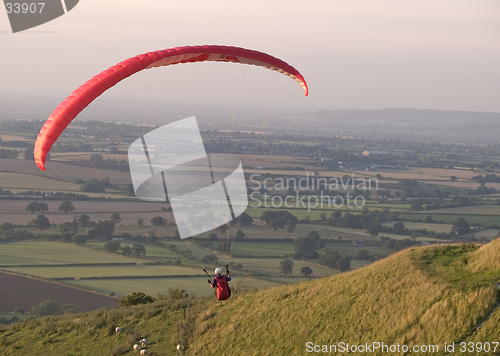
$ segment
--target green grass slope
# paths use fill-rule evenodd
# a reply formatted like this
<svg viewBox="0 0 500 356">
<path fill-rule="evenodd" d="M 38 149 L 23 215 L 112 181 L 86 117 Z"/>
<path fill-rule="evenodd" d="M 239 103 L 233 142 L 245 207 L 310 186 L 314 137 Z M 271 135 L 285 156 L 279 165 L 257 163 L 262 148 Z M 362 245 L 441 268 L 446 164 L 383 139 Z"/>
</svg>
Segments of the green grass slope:
<svg viewBox="0 0 500 356">
<path fill-rule="evenodd" d="M 77 316 L 48 317 L 0 328 L 0 355 L 133 355 L 132 344 L 138 336 L 145 337 L 151 342 L 147 354 L 174 355 L 178 342 L 188 346 L 185 355 L 295 355 L 318 354 L 307 352 L 306 343 L 311 342 L 315 345 L 332 345 L 342 342 L 356 345 L 377 342 L 387 345 L 438 345 L 439 352 L 423 352 L 419 354 L 444 355 L 443 343 L 490 343 L 490 351 L 476 349 L 476 355 L 500 355 L 500 345 L 493 353 L 494 343 L 500 341 L 500 311 L 497 284 L 500 280 L 500 239 L 480 248 L 474 245 L 457 245 L 433 246 L 406 250 L 361 269 L 310 282 L 248 293 L 236 293 L 231 300 L 223 303 L 207 298 L 175 301 L 167 300 L 143 306 L 103 310 Z M 127 331 L 119 335 L 109 335 L 108 330 L 115 322 Z M 382 350 L 374 350 L 364 354 L 383 355 Z"/>
<path fill-rule="evenodd" d="M 438 345 L 441 351 L 444 343 L 474 340 L 485 342 L 499 341 L 498 312 L 489 315 L 499 302 L 496 284 L 500 278 L 498 267 L 500 239 L 479 249 L 475 246 L 443 246 L 406 250 L 365 268 L 325 279 L 261 292 L 257 294 L 240 296 L 223 307 L 215 304 L 198 318 L 190 348 L 190 355 L 306 355 L 306 342 L 312 342 L 319 345 L 346 342 L 353 344 L 363 344 L 367 342 L 383 342 L 388 345 Z M 477 327 L 486 317 L 490 317 L 477 332 Z M 500 355 L 500 346 L 496 349 Z"/>
</svg>

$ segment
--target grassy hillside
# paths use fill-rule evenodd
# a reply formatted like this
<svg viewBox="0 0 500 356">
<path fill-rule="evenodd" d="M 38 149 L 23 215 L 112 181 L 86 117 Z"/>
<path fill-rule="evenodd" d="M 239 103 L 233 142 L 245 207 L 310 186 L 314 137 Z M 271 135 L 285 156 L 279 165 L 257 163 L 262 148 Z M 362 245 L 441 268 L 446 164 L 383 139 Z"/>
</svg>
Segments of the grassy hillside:
<svg viewBox="0 0 500 356">
<path fill-rule="evenodd" d="M 500 280 L 500 240 L 496 240 L 480 248 L 474 245 L 459 245 L 433 246 L 406 250 L 359 270 L 309 282 L 249 293 L 236 293 L 231 301 L 222 303 L 209 299 L 166 300 L 143 306 L 105 310 L 78 316 L 52 317 L 16 324 L 0 329 L 0 355 L 21 355 L 32 354 L 55 355 L 89 355 L 132 354 L 132 344 L 138 336 L 147 337 L 152 343 L 148 348 L 148 354 L 169 355 L 174 354 L 175 346 L 181 342 L 189 346 L 185 355 L 307 355 L 306 343 L 311 342 L 315 345 L 331 345 L 344 342 L 354 345 L 377 342 L 393 345 L 439 345 L 439 351 L 431 354 L 444 355 L 443 344 L 454 342 L 457 346 L 462 342 L 490 342 L 492 350 L 500 339 L 500 323 L 499 293 L 496 285 Z M 108 328 L 116 323 L 129 331 L 119 335 L 108 335 Z M 490 355 L 495 353 L 482 350 L 473 354 Z M 380 356 L 381 350 L 365 353 Z M 495 354 L 500 355 L 500 344 Z"/>
</svg>

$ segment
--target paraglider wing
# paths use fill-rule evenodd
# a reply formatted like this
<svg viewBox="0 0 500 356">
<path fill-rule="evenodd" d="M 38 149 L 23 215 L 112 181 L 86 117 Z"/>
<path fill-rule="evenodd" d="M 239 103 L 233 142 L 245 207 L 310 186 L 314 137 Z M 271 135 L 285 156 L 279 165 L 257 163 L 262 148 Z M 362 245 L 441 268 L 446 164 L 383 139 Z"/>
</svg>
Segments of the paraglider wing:
<svg viewBox="0 0 500 356">
<path fill-rule="evenodd" d="M 188 46 L 156 51 L 143 54 L 130 58 L 115 65 L 95 76 L 77 89 L 59 105 L 49 117 L 40 131 L 35 144 L 34 155 L 37 166 L 45 171 L 46 156 L 59 136 L 72 120 L 88 105 L 105 91 L 124 79 L 144 69 L 165 66 L 182 63 L 210 61 L 239 63 L 243 64 L 261 66 L 278 72 L 288 76 L 298 82 L 304 90 L 306 97 L 308 93 L 308 88 L 304 77 L 293 67 L 281 60 L 265 53 L 237 47 L 210 45 L 203 46 Z"/>
</svg>

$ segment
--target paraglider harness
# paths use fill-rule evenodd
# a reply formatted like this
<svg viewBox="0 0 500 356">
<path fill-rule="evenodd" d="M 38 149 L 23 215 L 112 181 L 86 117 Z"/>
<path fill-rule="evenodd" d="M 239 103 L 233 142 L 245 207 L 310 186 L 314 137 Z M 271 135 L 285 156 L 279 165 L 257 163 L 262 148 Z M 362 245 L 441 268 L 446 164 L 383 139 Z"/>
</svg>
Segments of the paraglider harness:
<svg viewBox="0 0 500 356">
<path fill-rule="evenodd" d="M 217 296 L 218 300 L 225 300 L 230 298 L 231 294 L 231 290 L 227 281 L 226 280 L 226 276 L 224 275 L 220 277 L 216 276 L 214 278 L 215 282 L 216 280 L 217 290 Z M 211 277 L 206 270 L 205 268 L 204 271 L 206 273 L 209 278 L 208 282 L 212 285 L 213 285 L 213 281 Z M 229 275 L 228 264 L 227 266 L 226 264 L 226 271 L 228 277 Z M 226 294 L 226 290 L 227 288 L 227 292 Z"/>
</svg>

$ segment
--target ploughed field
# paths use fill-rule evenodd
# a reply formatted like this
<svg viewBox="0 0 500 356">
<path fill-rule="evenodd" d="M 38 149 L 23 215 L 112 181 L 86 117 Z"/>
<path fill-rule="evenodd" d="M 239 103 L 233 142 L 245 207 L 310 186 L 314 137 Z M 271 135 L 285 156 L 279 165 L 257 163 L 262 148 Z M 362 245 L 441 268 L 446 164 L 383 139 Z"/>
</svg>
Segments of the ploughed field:
<svg viewBox="0 0 500 356">
<path fill-rule="evenodd" d="M 56 301 L 62 311 L 64 304 L 72 304 L 79 308 L 80 311 L 85 312 L 91 311 L 106 306 L 112 306 L 117 304 L 117 298 L 80 289 L 69 286 L 47 281 L 21 276 L 0 271 L 0 308 L 0 312 L 11 312 L 19 306 L 27 310 L 43 301 L 50 299 Z"/>
</svg>

